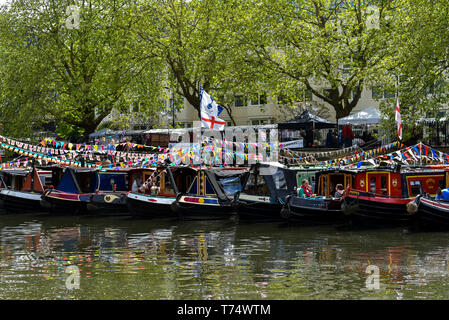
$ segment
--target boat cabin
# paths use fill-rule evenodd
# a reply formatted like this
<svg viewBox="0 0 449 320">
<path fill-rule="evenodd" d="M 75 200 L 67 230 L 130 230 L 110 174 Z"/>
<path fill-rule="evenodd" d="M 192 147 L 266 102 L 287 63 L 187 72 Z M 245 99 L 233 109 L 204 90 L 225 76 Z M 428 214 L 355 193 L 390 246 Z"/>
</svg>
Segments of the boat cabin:
<svg viewBox="0 0 449 320">
<path fill-rule="evenodd" d="M 352 187 L 356 172 L 351 170 L 341 169 L 331 169 L 327 170 L 324 170 L 316 173 L 315 178 L 317 182 L 315 186 L 314 192 L 318 195 L 326 198 L 330 198 L 334 197 L 336 190 L 336 185 L 341 184 L 345 189 L 348 187 Z"/>
<path fill-rule="evenodd" d="M 279 164 L 263 163 L 261 164 L 253 164 L 246 179 L 243 182 L 244 188 L 243 186 L 242 194 L 258 196 L 271 197 L 276 200 L 281 199 L 283 200 L 288 194 L 292 194 L 297 186 L 297 171 Z"/>
<path fill-rule="evenodd" d="M 443 169 L 425 168 L 410 168 L 398 170 L 387 168 L 379 168 L 375 169 L 365 170 L 356 175 L 353 185 L 353 190 L 369 193 L 378 196 L 404 198 L 413 198 L 420 194 L 426 193 L 431 196 L 435 196 L 439 188 L 443 189 L 445 187 L 447 178 Z"/>
<path fill-rule="evenodd" d="M 154 168 L 134 169 L 132 174 L 130 176 L 130 186 L 138 176 L 141 180 L 143 188 L 143 193 L 159 196 L 174 197 L 179 193 L 186 193 L 196 175 L 196 170 L 189 167 L 158 167 Z"/>
<path fill-rule="evenodd" d="M 189 195 L 218 197 L 219 199 L 226 200 L 232 199 L 236 192 L 240 192 L 243 188 L 243 184 L 249 173 L 248 169 L 238 168 L 225 168 L 221 169 L 199 169 L 196 174 L 186 194 Z"/>
<path fill-rule="evenodd" d="M 42 193 L 45 188 L 49 186 L 49 180 L 45 179 L 52 172 L 48 171 L 39 170 L 18 169 L 0 170 L 0 189 L 6 189 L 15 191 L 30 192 L 35 192 Z"/>
</svg>

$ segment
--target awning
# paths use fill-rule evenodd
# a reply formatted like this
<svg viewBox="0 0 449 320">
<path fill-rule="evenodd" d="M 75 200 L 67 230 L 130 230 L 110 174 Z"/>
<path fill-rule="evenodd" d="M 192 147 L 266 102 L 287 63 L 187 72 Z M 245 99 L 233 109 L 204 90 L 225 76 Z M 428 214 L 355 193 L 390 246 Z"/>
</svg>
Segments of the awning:
<svg viewBox="0 0 449 320">
<path fill-rule="evenodd" d="M 336 124 L 317 116 L 306 110 L 299 116 L 291 120 L 278 124 L 278 129 L 297 129 L 295 130 L 304 129 L 317 129 L 336 128 Z"/>
<path fill-rule="evenodd" d="M 342 125 L 347 124 L 357 125 L 370 124 L 376 124 L 381 122 L 381 115 L 378 109 L 374 107 L 369 107 L 357 113 L 356 113 L 343 118 L 339 119 L 338 123 Z"/>
</svg>

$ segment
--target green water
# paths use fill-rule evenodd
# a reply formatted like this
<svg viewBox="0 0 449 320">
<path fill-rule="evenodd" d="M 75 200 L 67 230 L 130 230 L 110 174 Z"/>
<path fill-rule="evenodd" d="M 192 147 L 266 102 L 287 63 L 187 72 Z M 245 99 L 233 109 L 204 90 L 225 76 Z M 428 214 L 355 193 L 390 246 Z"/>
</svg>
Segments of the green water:
<svg viewBox="0 0 449 320">
<path fill-rule="evenodd" d="M 252 223 L 233 221 L 187 222 L 172 220 L 139 220 L 128 218 L 54 217 L 39 215 L 0 215 L 0 299 L 449 299 L 448 265 L 449 232 L 431 233 L 412 233 L 399 229 L 377 230 L 344 230 L 331 227 L 313 227 L 287 226 L 281 223 Z M 80 276 L 79 289 L 67 289 L 65 268 L 73 265 L 78 266 Z M 367 289 L 366 281 L 369 274 L 365 272 L 368 264 L 379 267 L 379 289 Z"/>
</svg>

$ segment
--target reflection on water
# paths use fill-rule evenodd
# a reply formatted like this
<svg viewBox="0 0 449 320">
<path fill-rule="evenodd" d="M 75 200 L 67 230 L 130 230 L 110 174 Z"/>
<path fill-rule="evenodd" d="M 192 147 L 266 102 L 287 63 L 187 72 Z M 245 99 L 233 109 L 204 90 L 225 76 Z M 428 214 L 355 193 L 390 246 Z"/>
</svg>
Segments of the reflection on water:
<svg viewBox="0 0 449 320">
<path fill-rule="evenodd" d="M 128 218 L 50 217 L 43 215 L 1 215 L 0 220 L 0 299 L 387 299 L 449 299 L 449 292 L 447 283 L 449 270 L 448 259 L 449 238 L 446 233 L 408 233 L 401 229 L 379 230 L 342 230 L 331 227 L 310 227 L 286 226 L 281 223 L 248 223 L 229 221 L 190 222 L 161 220 L 136 220 Z M 65 285 L 67 275 L 64 270 L 71 265 L 78 265 L 80 272 L 80 290 L 68 290 Z M 367 290 L 366 285 L 368 264 L 378 266 L 380 273 L 380 290 Z"/>
</svg>

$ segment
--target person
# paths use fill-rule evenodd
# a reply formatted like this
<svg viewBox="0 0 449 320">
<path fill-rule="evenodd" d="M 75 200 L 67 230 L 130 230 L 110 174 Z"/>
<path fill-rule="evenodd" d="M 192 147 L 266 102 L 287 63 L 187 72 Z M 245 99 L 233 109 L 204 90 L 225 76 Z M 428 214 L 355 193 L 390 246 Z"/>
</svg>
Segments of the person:
<svg viewBox="0 0 449 320">
<path fill-rule="evenodd" d="M 132 192 L 133 192 L 137 193 L 141 191 L 141 189 L 140 191 L 142 185 L 141 182 L 140 177 L 136 177 L 134 180 L 132 187 Z"/>
<path fill-rule="evenodd" d="M 312 197 L 313 193 L 311 188 L 307 179 L 304 179 L 303 178 L 301 187 L 299 188 L 299 192 L 298 196 L 301 198 L 305 198 Z"/>
<path fill-rule="evenodd" d="M 335 193 L 334 198 L 338 199 L 342 198 L 345 192 L 344 188 L 342 184 L 338 184 L 336 185 L 336 189 Z"/>
<path fill-rule="evenodd" d="M 353 146 L 352 145 L 352 140 L 354 139 L 354 135 L 352 130 L 349 124 L 346 124 L 342 131 L 342 136 L 345 148 Z"/>
<path fill-rule="evenodd" d="M 326 137 L 326 147 L 332 147 L 333 143 L 333 139 L 332 130 L 329 130 Z"/>
<path fill-rule="evenodd" d="M 313 145 L 313 141 L 314 137 L 313 134 L 313 130 L 310 128 L 309 127 L 306 131 L 305 141 L 306 143 L 306 147 L 312 147 Z"/>
<path fill-rule="evenodd" d="M 113 161 L 112 154 L 113 151 L 116 151 L 116 148 L 114 139 L 112 139 L 110 144 L 108 144 L 107 148 L 108 154 L 107 158 L 109 161 Z"/>
<path fill-rule="evenodd" d="M 449 201 L 449 189 L 442 189 L 444 190 L 439 190 L 435 199 L 438 200 L 440 200 Z"/>
</svg>

